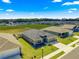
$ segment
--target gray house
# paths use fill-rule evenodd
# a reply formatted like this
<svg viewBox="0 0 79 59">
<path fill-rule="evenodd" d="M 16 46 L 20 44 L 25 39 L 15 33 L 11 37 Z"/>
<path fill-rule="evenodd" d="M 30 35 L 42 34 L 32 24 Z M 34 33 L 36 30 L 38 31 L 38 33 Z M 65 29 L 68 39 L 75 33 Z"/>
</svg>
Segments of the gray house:
<svg viewBox="0 0 79 59">
<path fill-rule="evenodd" d="M 70 24 L 65 24 L 61 26 L 62 28 L 72 30 L 74 29 L 76 25 Z"/>
<path fill-rule="evenodd" d="M 31 29 L 32 30 L 28 30 L 22 33 L 21 36 L 22 37 L 27 41 L 33 45 L 34 46 L 35 46 L 48 43 L 54 41 L 56 41 L 55 36 L 49 33 L 42 31 L 41 30 Z"/>
<path fill-rule="evenodd" d="M 14 43 L 13 43 L 7 39 L 0 37 L 0 59 L 21 59 L 21 56 L 20 53 L 21 55 L 20 46 Z"/>
<path fill-rule="evenodd" d="M 56 26 L 51 26 L 53 27 L 50 27 L 42 29 L 43 31 L 51 33 L 59 36 L 63 38 L 70 36 L 73 34 L 73 31 L 68 29 L 66 29 L 61 26 L 60 27 Z"/>
<path fill-rule="evenodd" d="M 68 29 L 73 31 L 74 32 L 79 32 L 79 26 L 78 25 L 66 24 L 62 26 L 64 29 Z"/>
</svg>

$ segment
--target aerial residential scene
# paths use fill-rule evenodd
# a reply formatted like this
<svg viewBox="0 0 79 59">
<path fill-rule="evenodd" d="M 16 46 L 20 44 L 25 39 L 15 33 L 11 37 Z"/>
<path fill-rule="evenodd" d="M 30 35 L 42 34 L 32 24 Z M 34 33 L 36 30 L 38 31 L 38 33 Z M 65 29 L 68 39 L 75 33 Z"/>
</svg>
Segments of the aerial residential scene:
<svg viewBox="0 0 79 59">
<path fill-rule="evenodd" d="M 79 0 L 0 0 L 0 59 L 79 59 Z"/>
</svg>

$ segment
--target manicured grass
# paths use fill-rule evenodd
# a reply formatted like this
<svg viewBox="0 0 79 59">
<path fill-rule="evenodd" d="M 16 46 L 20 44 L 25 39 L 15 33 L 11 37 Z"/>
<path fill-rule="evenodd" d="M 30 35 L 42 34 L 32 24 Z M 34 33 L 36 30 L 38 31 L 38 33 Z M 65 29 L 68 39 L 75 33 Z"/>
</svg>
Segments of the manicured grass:
<svg viewBox="0 0 79 59">
<path fill-rule="evenodd" d="M 0 26 L 0 32 L 3 33 L 17 33 L 22 32 L 29 29 L 40 29 L 51 26 L 52 25 L 40 24 L 30 24 L 28 25 L 23 25 L 11 26 Z"/>
<path fill-rule="evenodd" d="M 29 24 L 27 25 L 23 25 L 11 26 L 0 26 L 0 30 L 5 30 L 12 29 L 16 29 L 29 28 L 40 29 L 51 26 L 52 25 L 42 24 Z"/>
<path fill-rule="evenodd" d="M 77 40 L 77 39 L 72 36 L 68 36 L 70 37 L 64 38 L 57 37 L 57 41 L 66 45 L 69 44 L 74 41 Z"/>
<path fill-rule="evenodd" d="M 7 33 L 16 34 L 22 32 L 26 30 L 29 30 L 29 28 L 25 29 L 12 29 L 4 30 L 0 30 L 0 33 Z"/>
<path fill-rule="evenodd" d="M 36 56 L 36 59 L 40 59 L 42 55 L 42 49 L 41 48 L 37 49 L 34 49 L 31 45 L 21 38 L 20 37 L 19 42 L 22 44 L 23 48 L 22 46 L 23 59 L 30 59 L 34 56 Z M 59 49 L 54 46 L 44 46 L 44 55 L 46 55 L 57 50 L 57 49 Z"/>
<path fill-rule="evenodd" d="M 73 44 L 72 47 L 75 47 L 76 45 L 77 44 Z"/>
<path fill-rule="evenodd" d="M 74 36 L 75 35 L 79 36 L 79 32 L 74 32 Z"/>
<path fill-rule="evenodd" d="M 52 59 L 56 59 L 65 53 L 64 51 L 61 52 L 51 58 Z"/>
</svg>

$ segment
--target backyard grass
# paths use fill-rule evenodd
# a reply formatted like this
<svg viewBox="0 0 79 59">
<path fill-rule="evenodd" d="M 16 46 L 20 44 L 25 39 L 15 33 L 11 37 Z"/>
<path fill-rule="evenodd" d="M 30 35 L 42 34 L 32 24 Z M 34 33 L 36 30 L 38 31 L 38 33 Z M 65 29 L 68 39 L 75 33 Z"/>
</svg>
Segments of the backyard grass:
<svg viewBox="0 0 79 59">
<path fill-rule="evenodd" d="M 51 58 L 52 59 L 56 59 L 65 53 L 64 51 L 61 52 Z"/>
<path fill-rule="evenodd" d="M 72 47 L 75 47 L 76 45 L 77 44 L 73 44 Z"/>
<path fill-rule="evenodd" d="M 22 32 L 29 29 L 40 29 L 51 26 L 52 25 L 40 24 L 30 24 L 28 25 L 23 25 L 11 26 L 0 26 L 0 32 L 3 33 L 17 33 Z"/>
<path fill-rule="evenodd" d="M 23 59 L 32 59 L 33 56 L 36 56 L 36 59 L 40 59 L 42 55 L 42 49 L 41 48 L 37 49 L 34 49 L 31 45 L 21 38 L 20 37 L 19 42 L 22 44 L 23 48 L 22 46 Z M 57 50 L 57 49 L 59 49 L 54 46 L 46 46 L 42 47 L 44 48 L 44 55 L 46 55 Z"/>
<path fill-rule="evenodd" d="M 74 32 L 74 36 L 75 35 L 79 36 L 79 32 Z"/>
<path fill-rule="evenodd" d="M 0 30 L 5 30 L 12 29 L 16 29 L 29 28 L 40 29 L 51 26 L 52 25 L 42 24 L 29 24 L 27 25 L 26 23 L 25 25 L 21 25 L 13 26 L 0 26 Z"/>
<path fill-rule="evenodd" d="M 68 36 L 70 37 L 64 38 L 57 37 L 57 41 L 66 45 L 71 43 L 76 40 L 78 40 L 72 36 Z"/>
<path fill-rule="evenodd" d="M 29 28 L 25 29 L 12 29 L 4 30 L 0 30 L 0 33 L 7 33 L 16 34 L 22 32 L 26 30 L 29 30 Z"/>
</svg>

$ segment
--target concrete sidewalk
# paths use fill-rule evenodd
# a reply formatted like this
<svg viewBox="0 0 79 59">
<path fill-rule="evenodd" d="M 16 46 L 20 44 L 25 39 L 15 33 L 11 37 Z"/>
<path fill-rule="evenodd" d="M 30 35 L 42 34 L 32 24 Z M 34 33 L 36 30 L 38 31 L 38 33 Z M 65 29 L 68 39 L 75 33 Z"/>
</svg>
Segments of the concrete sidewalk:
<svg viewBox="0 0 79 59">
<path fill-rule="evenodd" d="M 42 58 L 45 59 L 49 59 L 62 51 L 62 50 L 59 49 L 55 51 L 56 52 L 51 53 L 48 55 Z M 40 59 L 42 59 L 41 57 Z"/>
<path fill-rule="evenodd" d="M 51 53 L 46 56 L 43 57 L 43 59 L 49 59 L 59 53 L 63 51 L 66 53 L 64 54 L 67 54 L 73 50 L 75 48 L 70 46 L 74 44 L 76 44 L 78 41 L 79 43 L 79 37 L 79 36 L 74 36 L 72 37 L 78 38 L 78 40 L 75 41 L 67 45 L 65 45 L 61 43 L 54 44 L 54 46 L 58 47 L 59 49 L 56 51 Z M 41 57 L 40 59 L 42 59 Z"/>
<path fill-rule="evenodd" d="M 66 53 L 70 52 L 73 48 L 73 47 L 68 46 L 61 43 L 58 43 L 53 46 L 55 46 Z"/>
</svg>

